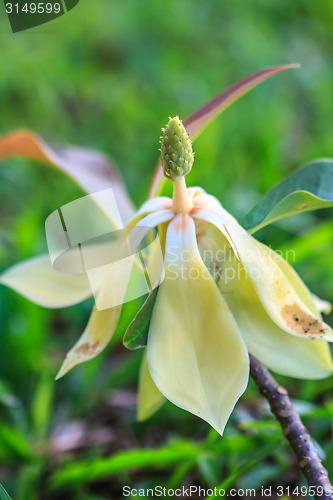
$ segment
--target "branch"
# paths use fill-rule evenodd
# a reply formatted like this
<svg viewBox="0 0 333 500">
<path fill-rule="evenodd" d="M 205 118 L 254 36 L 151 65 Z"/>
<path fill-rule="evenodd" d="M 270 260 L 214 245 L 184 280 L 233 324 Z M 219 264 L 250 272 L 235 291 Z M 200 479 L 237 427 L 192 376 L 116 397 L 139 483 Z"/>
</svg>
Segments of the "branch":
<svg viewBox="0 0 333 500">
<path fill-rule="evenodd" d="M 297 413 L 290 400 L 287 392 L 283 387 L 279 386 L 275 380 L 265 367 L 254 357 L 250 354 L 250 373 L 260 392 L 268 401 L 272 412 L 281 425 L 283 433 L 290 445 L 297 458 L 299 467 L 300 467 L 311 489 L 309 493 L 319 500 L 333 500 L 333 489 L 326 470 L 318 456 L 308 431 L 302 423 Z"/>
</svg>

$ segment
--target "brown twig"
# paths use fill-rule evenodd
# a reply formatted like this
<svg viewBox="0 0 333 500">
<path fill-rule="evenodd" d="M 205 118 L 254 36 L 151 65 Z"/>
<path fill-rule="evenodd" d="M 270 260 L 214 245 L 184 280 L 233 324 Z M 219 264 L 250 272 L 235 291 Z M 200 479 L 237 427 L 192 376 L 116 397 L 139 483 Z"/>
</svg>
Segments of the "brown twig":
<svg viewBox="0 0 333 500">
<path fill-rule="evenodd" d="M 250 370 L 251 376 L 258 387 L 262 395 L 268 400 L 272 412 L 281 425 L 283 433 L 289 443 L 297 458 L 299 467 L 300 467 L 309 485 L 309 493 L 317 499 L 326 500 L 333 500 L 333 489 L 329 479 L 327 471 L 320 460 L 313 444 L 309 433 L 301 421 L 289 398 L 287 391 L 279 385 L 268 371 L 256 358 L 250 355 Z"/>
</svg>

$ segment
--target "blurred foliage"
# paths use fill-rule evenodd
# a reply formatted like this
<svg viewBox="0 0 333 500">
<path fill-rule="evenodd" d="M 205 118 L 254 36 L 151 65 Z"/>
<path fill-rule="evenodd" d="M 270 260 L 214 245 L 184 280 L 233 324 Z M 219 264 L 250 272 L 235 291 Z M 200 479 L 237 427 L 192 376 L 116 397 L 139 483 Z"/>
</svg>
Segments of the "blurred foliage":
<svg viewBox="0 0 333 500">
<path fill-rule="evenodd" d="M 183 118 L 233 82 L 262 67 L 277 64 L 299 62 L 303 67 L 272 78 L 236 103 L 205 131 L 195 144 L 196 160 L 188 184 L 199 184 L 220 199 L 226 208 L 240 218 L 265 192 L 295 168 L 317 157 L 332 157 L 333 75 L 331 51 L 333 43 L 333 4 L 324 0 L 270 0 L 219 2 L 208 0 L 200 3 L 187 0 L 114 2 L 109 0 L 82 2 L 67 15 L 39 28 L 12 35 L 1 3 L 0 133 L 23 127 L 38 131 L 48 142 L 80 144 L 105 151 L 117 162 L 133 198 L 139 205 L 145 198 L 158 153 L 160 129 L 171 115 L 178 114 Z M 0 479 L 14 500 L 102 500 L 120 498 L 123 484 L 140 487 L 200 484 L 206 487 L 259 488 L 263 485 L 304 484 L 296 463 L 252 382 L 232 416 L 223 440 L 202 421 L 168 403 L 146 423 L 135 423 L 135 391 L 141 352 L 127 352 L 118 340 L 139 305 L 132 302 L 126 306 L 116 335 L 106 353 L 78 368 L 56 384 L 53 380 L 63 357 L 83 329 L 93 302 L 58 311 L 46 311 L 3 287 L 0 291 L 1 349 L 0 354 Z M 1 221 L 0 238 L 1 269 L 46 250 L 43 222 L 53 210 L 81 195 L 79 189 L 58 173 L 23 160 L 8 160 L 0 166 Z M 332 209 L 289 218 L 261 230 L 257 236 L 275 248 L 282 248 L 315 294 L 333 301 L 333 240 Z M 333 417 L 332 378 L 317 382 L 279 378 L 290 392 L 318 445 L 325 464 L 333 476 L 333 449 L 331 438 Z"/>
</svg>

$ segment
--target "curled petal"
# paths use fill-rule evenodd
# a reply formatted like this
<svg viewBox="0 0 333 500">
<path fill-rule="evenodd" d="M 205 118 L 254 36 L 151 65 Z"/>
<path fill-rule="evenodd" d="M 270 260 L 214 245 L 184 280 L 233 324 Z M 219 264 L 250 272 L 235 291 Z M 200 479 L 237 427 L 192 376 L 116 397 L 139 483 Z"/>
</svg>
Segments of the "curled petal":
<svg viewBox="0 0 333 500">
<path fill-rule="evenodd" d="M 103 351 L 111 339 L 113 335 L 117 325 L 121 311 L 122 306 L 119 305 L 110 309 L 98 310 L 95 305 L 86 328 L 79 340 L 68 353 L 56 377 L 57 380 L 62 377 L 74 367 L 79 364 L 93 358 Z M 113 296 L 107 299 L 121 302 L 125 295 L 129 279 L 125 280 L 119 275 L 111 277 L 114 279 Z M 98 294 L 103 296 L 110 291 L 109 280 L 107 280 Z M 105 300 L 102 296 L 101 300 Z"/>
<path fill-rule="evenodd" d="M 165 197 L 158 197 L 150 199 L 143 203 L 143 204 L 138 211 L 136 215 L 147 214 L 151 212 L 155 212 L 163 210 L 171 209 L 172 207 L 172 199 L 164 196 Z"/>
<path fill-rule="evenodd" d="M 315 379 L 323 378 L 331 375 L 333 371 L 333 366 L 329 348 L 326 342 L 315 340 L 303 339 L 287 333 L 278 327 L 271 319 L 263 307 L 244 268 L 231 251 L 226 253 L 222 267 L 222 272 L 218 284 L 221 291 L 237 322 L 250 353 L 254 355 L 269 368 L 280 374 L 298 378 Z"/>
<path fill-rule="evenodd" d="M 98 311 L 95 306 L 87 326 L 83 334 L 79 340 L 69 352 L 66 357 L 56 377 L 57 380 L 62 377 L 74 367 L 79 364 L 95 357 L 104 349 L 111 339 L 112 337 L 118 322 L 121 310 L 121 305 L 114 308 L 101 311 Z"/>
<path fill-rule="evenodd" d="M 154 382 L 151 377 L 148 366 L 146 349 L 142 359 L 140 370 L 139 381 L 138 398 L 137 419 L 141 421 L 145 420 L 155 413 L 162 405 L 165 401 L 165 398 L 157 388 Z"/>
<path fill-rule="evenodd" d="M 194 207 L 193 212 L 195 213 L 199 211 L 200 210 L 204 210 L 213 211 L 220 210 L 222 207 L 220 203 L 214 196 L 205 193 L 201 193 L 195 197 L 193 201 L 194 203 Z"/>
<path fill-rule="evenodd" d="M 92 294 L 91 286 L 85 274 L 67 274 L 54 270 L 51 264 L 49 255 L 38 256 L 13 266 L 0 275 L 0 283 L 9 287 L 35 303 L 44 307 L 51 308 L 59 308 L 74 305 L 90 297 Z M 96 283 L 97 287 L 100 284 Z"/>
<path fill-rule="evenodd" d="M 266 246 L 257 241 L 242 228 L 234 218 L 221 207 L 218 211 L 199 210 L 194 217 L 208 221 L 217 227 L 227 238 L 234 251 L 237 258 L 243 265 L 263 306 L 268 314 L 278 327 L 291 334 L 304 338 L 333 341 L 333 331 L 321 318 L 310 293 L 297 274 L 285 260 Z"/>
<path fill-rule="evenodd" d="M 207 421 L 221 434 L 235 404 L 245 389 L 248 381 L 248 359 L 247 352 L 236 323 L 226 303 L 200 257 L 196 241 L 194 220 L 189 215 L 179 215 L 169 224 L 166 241 L 165 270 L 166 276 L 159 289 L 150 325 L 148 337 L 148 360 L 149 370 L 156 385 L 163 395 L 175 404 Z"/>
<path fill-rule="evenodd" d="M 168 221 L 169 220 L 174 217 L 174 212 L 170 209 L 165 209 L 148 215 L 144 218 L 139 221 L 136 225 L 137 227 L 148 228 L 146 227 L 152 228 L 158 226 L 158 225 Z"/>
</svg>

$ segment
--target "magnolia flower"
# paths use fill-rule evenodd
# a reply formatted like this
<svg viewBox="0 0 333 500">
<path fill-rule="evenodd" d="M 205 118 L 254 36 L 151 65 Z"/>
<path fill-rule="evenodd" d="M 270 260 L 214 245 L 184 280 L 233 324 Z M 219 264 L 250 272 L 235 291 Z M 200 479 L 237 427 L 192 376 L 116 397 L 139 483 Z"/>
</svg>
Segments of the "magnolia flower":
<svg viewBox="0 0 333 500">
<path fill-rule="evenodd" d="M 158 227 L 164 258 L 164 275 L 151 254 L 148 266 L 155 285 L 160 285 L 150 301 L 151 315 L 146 349 L 140 374 L 138 418 L 145 418 L 158 408 L 165 398 L 182 408 L 205 420 L 221 434 L 237 401 L 247 386 L 249 374 L 248 352 L 252 353 L 269 368 L 278 373 L 301 378 L 322 378 L 331 374 L 333 367 L 327 341 L 333 341 L 333 331 L 322 320 L 318 304 L 291 266 L 272 250 L 256 240 L 225 210 L 217 199 L 207 194 L 200 188 L 186 188 L 185 176 L 192 168 L 193 154 L 190 140 L 181 121 L 177 117 L 170 120 L 164 132 L 161 143 L 163 173 L 173 184 L 173 197 L 156 197 L 148 200 L 128 222 L 126 226 L 136 229 L 130 246 L 137 246 L 151 228 Z M 94 308 L 85 332 L 66 357 L 57 378 L 61 377 L 76 365 L 94 357 L 105 348 L 115 331 L 121 310 L 120 305 L 113 308 Z M 134 262 L 134 258 L 129 269 L 128 264 L 116 272 L 108 274 L 100 283 L 96 304 L 111 300 L 115 303 L 121 304 L 125 295 Z M 19 290 L 22 276 L 30 272 L 37 290 L 46 262 L 39 261 L 33 271 L 23 263 L 2 274 L 1 282 Z M 92 294 L 84 277 L 62 274 L 62 286 L 75 303 Z M 68 297 L 62 297 L 64 304 L 68 305 Z"/>
<path fill-rule="evenodd" d="M 328 345 L 324 340 L 333 341 L 333 333 L 330 327 L 322 321 L 320 313 L 311 294 L 290 265 L 276 253 L 250 236 L 215 198 L 196 188 L 186 188 L 184 177 L 190 169 L 193 160 L 190 142 L 180 121 L 176 117 L 167 124 L 162 141 L 162 161 L 166 177 L 173 180 L 173 199 L 156 198 L 156 217 L 165 227 L 165 278 L 159 288 L 149 327 L 147 350 L 148 368 L 154 383 L 163 395 L 178 406 L 206 420 L 221 434 L 236 402 L 248 384 L 248 350 L 267 366 L 278 373 L 301 378 L 321 378 L 330 375 L 333 367 Z M 162 222 L 164 210 L 171 210 L 170 220 Z"/>
</svg>

